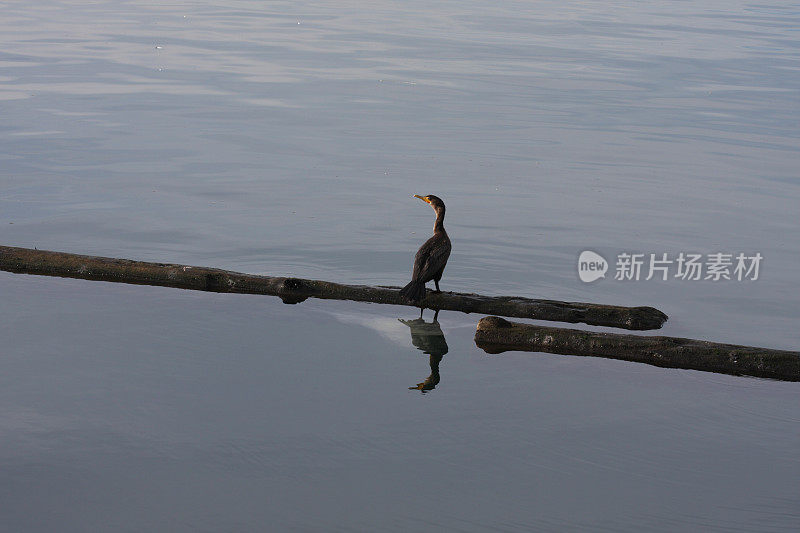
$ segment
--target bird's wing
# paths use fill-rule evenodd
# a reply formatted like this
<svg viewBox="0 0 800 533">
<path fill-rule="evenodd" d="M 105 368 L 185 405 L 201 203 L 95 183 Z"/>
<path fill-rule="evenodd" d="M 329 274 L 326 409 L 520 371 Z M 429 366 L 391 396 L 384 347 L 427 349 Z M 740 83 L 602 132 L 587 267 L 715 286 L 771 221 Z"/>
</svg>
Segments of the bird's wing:
<svg viewBox="0 0 800 533">
<path fill-rule="evenodd" d="M 435 236 L 424 243 L 416 253 L 412 280 L 430 281 L 436 273 L 445 266 L 451 251 L 451 245 L 449 241 L 442 241 Z"/>
</svg>

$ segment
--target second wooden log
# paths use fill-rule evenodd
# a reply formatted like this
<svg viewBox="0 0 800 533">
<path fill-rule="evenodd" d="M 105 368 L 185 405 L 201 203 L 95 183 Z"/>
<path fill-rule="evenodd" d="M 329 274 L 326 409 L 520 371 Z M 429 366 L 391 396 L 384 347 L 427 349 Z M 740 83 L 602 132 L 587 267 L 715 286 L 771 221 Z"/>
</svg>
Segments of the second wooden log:
<svg viewBox="0 0 800 533">
<path fill-rule="evenodd" d="M 657 366 L 700 370 L 735 375 L 745 375 L 791 381 L 800 381 L 800 352 L 734 345 L 684 338 L 591 332 L 577 329 L 551 327 L 511 322 L 496 316 L 482 318 L 477 327 L 475 338 L 476 345 L 488 353 L 500 353 L 506 351 L 525 351 L 584 356 L 592 356 L 646 363 Z"/>
</svg>

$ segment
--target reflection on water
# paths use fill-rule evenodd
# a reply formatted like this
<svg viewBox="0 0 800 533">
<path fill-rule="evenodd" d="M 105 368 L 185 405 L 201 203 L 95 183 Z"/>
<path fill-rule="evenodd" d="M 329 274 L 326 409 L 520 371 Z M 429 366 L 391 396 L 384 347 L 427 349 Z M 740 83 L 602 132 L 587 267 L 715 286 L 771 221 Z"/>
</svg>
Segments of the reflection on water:
<svg viewBox="0 0 800 533">
<path fill-rule="evenodd" d="M 412 390 L 420 390 L 423 394 L 434 389 L 440 381 L 439 365 L 443 357 L 449 349 L 445 338 L 438 321 L 438 309 L 431 322 L 426 322 L 422 317 L 422 310 L 419 318 L 412 320 L 397 319 L 410 328 L 412 343 L 416 348 L 429 356 L 429 361 L 431 373 L 424 381 L 408 388 Z"/>
</svg>

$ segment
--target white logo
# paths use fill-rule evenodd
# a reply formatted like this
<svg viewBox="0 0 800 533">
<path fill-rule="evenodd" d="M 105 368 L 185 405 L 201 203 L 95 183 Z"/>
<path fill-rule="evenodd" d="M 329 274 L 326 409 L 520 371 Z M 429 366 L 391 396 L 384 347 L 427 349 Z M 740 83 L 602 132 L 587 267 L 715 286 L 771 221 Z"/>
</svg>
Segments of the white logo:
<svg viewBox="0 0 800 533">
<path fill-rule="evenodd" d="M 605 278 L 605 274 L 608 269 L 608 263 L 602 256 L 592 251 L 588 250 L 581 252 L 578 261 L 578 273 L 581 281 L 588 283 L 601 278 Z"/>
<path fill-rule="evenodd" d="M 761 265 L 764 259 L 763 254 L 756 252 L 749 255 L 743 252 L 716 252 L 707 254 L 683 252 L 677 254 L 665 252 L 661 253 L 644 253 L 622 252 L 617 254 L 613 279 L 619 281 L 659 280 L 664 281 L 675 279 L 694 281 L 702 280 L 717 281 L 757 281 L 760 277 Z M 609 266 L 605 258 L 595 252 L 587 250 L 580 253 L 578 260 L 578 273 L 581 281 L 588 283 L 604 278 Z"/>
</svg>

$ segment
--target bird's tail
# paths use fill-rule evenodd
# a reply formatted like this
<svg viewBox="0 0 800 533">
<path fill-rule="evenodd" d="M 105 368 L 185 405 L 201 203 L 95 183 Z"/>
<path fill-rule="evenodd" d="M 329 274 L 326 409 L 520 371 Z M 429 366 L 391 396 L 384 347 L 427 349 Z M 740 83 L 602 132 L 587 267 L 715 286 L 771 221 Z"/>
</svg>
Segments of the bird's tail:
<svg viewBox="0 0 800 533">
<path fill-rule="evenodd" d="M 413 280 L 400 290 L 400 295 L 413 302 L 418 302 L 424 298 L 426 290 L 425 283 Z"/>
</svg>

